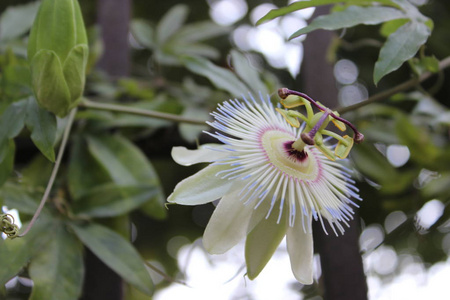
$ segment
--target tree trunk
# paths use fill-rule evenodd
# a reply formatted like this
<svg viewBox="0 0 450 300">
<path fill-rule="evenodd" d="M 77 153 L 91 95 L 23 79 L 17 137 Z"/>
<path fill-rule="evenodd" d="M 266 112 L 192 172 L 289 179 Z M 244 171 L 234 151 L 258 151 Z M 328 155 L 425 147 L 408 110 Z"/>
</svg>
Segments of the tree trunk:
<svg viewBox="0 0 450 300">
<path fill-rule="evenodd" d="M 343 236 L 336 237 L 328 225 L 327 231 L 331 234 L 329 236 L 325 234 L 319 222 L 314 222 L 314 238 L 316 251 L 320 254 L 320 258 L 322 270 L 322 278 L 325 290 L 324 297 L 327 300 L 367 300 L 367 286 L 361 257 L 359 253 L 359 218 L 356 212 L 354 218 L 350 223 L 350 228 L 347 228 Z M 332 66 L 326 59 L 326 52 L 333 36 L 332 32 L 321 30 L 309 33 L 304 43 L 304 58 L 301 75 L 305 94 L 306 93 L 314 99 L 331 108 L 337 107 L 337 89 Z M 328 13 L 329 7 L 320 7 L 316 9 L 314 17 L 318 15 Z"/>
<path fill-rule="evenodd" d="M 97 66 L 113 78 L 115 77 L 128 76 L 130 71 L 130 60 L 128 38 L 131 4 L 131 0 L 98 0 L 98 20 L 104 45 L 104 53 Z M 87 250 L 85 260 L 86 270 L 84 283 L 82 300 L 97 300 L 101 299 L 116 300 L 122 300 L 124 296 L 123 280 L 112 270 L 94 255 L 91 251 Z M 126 238 L 130 237 L 128 229 L 129 222 L 128 217 L 124 216 L 105 220 L 106 225 L 122 234 Z"/>
<path fill-rule="evenodd" d="M 98 66 L 112 77 L 129 76 L 130 68 L 130 55 L 128 39 L 130 15 L 131 9 L 131 0 L 98 0 L 98 23 L 101 30 L 101 34 L 104 45 L 104 53 L 99 62 Z"/>
</svg>

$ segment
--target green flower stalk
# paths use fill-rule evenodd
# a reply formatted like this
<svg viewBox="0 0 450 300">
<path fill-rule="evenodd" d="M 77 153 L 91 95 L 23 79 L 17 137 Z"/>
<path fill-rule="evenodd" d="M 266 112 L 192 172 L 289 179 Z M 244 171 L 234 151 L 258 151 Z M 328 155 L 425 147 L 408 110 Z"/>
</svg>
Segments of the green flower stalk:
<svg viewBox="0 0 450 300">
<path fill-rule="evenodd" d="M 66 116 L 71 109 L 76 106 L 84 91 L 86 67 L 88 58 L 88 45 L 86 32 L 80 8 L 77 0 L 43 0 L 40 8 L 31 30 L 28 46 L 28 59 L 31 66 L 32 84 L 37 101 L 44 108 L 60 117 Z"/>
</svg>

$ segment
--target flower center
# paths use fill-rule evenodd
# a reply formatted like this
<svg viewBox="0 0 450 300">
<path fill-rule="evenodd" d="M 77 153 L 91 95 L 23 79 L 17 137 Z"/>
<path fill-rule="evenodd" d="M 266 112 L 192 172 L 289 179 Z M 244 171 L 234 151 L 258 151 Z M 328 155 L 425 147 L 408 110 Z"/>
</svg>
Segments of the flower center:
<svg viewBox="0 0 450 300">
<path fill-rule="evenodd" d="M 270 162 L 277 168 L 288 176 L 302 180 L 308 180 L 312 181 L 316 180 L 319 175 L 319 165 L 313 151 L 310 151 L 310 148 L 306 147 L 301 151 L 292 148 L 295 138 L 292 134 L 276 130 L 271 130 L 264 133 L 261 138 L 261 143 Z"/>
</svg>

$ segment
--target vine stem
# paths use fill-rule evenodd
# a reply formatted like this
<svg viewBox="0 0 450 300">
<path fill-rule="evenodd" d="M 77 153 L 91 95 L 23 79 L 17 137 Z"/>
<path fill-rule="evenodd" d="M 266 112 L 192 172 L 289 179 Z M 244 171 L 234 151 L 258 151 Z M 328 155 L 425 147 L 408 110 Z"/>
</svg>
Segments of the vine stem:
<svg viewBox="0 0 450 300">
<path fill-rule="evenodd" d="M 48 198 L 52 188 L 61 163 L 62 159 L 68 140 L 70 132 L 77 110 L 77 107 L 71 110 L 63 135 L 58 154 L 51 174 L 50 178 L 48 182 L 43 196 L 39 205 L 30 222 L 26 228 L 18 237 L 22 237 L 26 235 L 30 230 L 36 221 L 40 214 Z"/>
<path fill-rule="evenodd" d="M 360 108 L 370 104 L 376 102 L 383 100 L 395 94 L 409 89 L 414 87 L 427 79 L 434 74 L 430 72 L 426 72 L 417 78 L 413 78 L 402 83 L 394 87 L 384 91 L 376 94 L 356 104 L 345 107 L 337 108 L 336 111 L 341 114 L 343 114 Z M 449 56 L 439 62 L 439 71 L 450 67 L 450 56 Z"/>
<path fill-rule="evenodd" d="M 184 123 L 198 125 L 205 125 L 205 120 L 198 120 L 184 117 L 173 114 L 159 112 L 132 107 L 130 107 L 123 105 L 112 104 L 96 102 L 91 101 L 87 99 L 83 99 L 83 101 L 79 105 L 79 107 L 83 107 L 93 109 L 111 111 L 126 113 L 137 115 L 145 116 L 153 118 L 166 120 L 178 123 Z"/>
</svg>

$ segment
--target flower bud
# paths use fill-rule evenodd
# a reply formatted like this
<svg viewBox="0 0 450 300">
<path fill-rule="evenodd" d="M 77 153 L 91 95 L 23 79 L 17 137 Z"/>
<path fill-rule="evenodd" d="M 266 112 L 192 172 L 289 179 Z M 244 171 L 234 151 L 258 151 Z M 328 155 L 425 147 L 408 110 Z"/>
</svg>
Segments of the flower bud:
<svg viewBox="0 0 450 300">
<path fill-rule="evenodd" d="M 286 108 L 292 108 L 300 106 L 305 105 L 306 100 L 303 98 L 299 96 L 294 95 L 290 95 L 280 101 L 282 105 Z"/>
<path fill-rule="evenodd" d="M 88 53 L 87 37 L 81 11 L 77 0 L 43 0 L 31 31 L 28 46 L 28 59 L 31 66 L 32 84 L 37 101 L 43 107 L 61 117 L 65 116 L 75 106 L 82 95 L 85 83 L 85 75 Z"/>
</svg>

